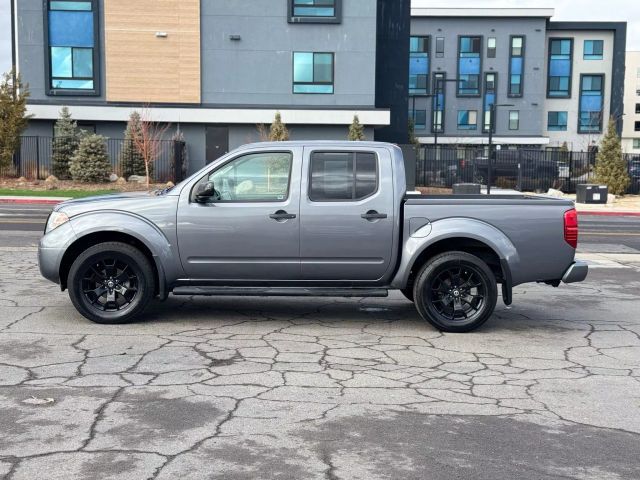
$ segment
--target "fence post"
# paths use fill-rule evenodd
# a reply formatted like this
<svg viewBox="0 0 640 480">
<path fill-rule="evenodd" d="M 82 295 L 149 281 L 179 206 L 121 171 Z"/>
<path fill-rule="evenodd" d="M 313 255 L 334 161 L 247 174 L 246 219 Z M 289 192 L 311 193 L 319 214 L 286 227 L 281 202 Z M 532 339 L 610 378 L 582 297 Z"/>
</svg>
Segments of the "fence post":
<svg viewBox="0 0 640 480">
<path fill-rule="evenodd" d="M 40 141 L 39 143 L 40 138 L 36 136 L 36 180 L 40 180 Z"/>
</svg>

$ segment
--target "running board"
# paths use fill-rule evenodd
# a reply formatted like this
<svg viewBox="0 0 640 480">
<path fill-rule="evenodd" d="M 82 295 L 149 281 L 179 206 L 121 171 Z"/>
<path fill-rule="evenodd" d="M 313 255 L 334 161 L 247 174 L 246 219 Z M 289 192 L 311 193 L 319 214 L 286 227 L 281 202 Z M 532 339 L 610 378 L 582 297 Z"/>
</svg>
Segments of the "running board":
<svg viewBox="0 0 640 480">
<path fill-rule="evenodd" d="M 198 286 L 181 286 L 173 289 L 173 295 L 222 296 L 278 296 L 315 297 L 388 297 L 388 290 L 384 289 L 354 288 L 322 288 L 288 287 L 220 287 Z"/>
</svg>

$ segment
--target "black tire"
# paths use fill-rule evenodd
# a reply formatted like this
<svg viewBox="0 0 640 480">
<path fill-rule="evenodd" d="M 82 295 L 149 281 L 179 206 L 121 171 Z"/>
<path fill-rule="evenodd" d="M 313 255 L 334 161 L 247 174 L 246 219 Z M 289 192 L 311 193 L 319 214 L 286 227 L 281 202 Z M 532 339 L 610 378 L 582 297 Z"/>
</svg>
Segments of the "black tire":
<svg viewBox="0 0 640 480">
<path fill-rule="evenodd" d="M 484 261 L 473 255 L 463 252 L 454 251 L 437 255 L 422 267 L 416 278 L 414 289 L 415 306 L 422 317 L 440 331 L 459 333 L 475 330 L 487 321 L 494 311 L 497 300 L 497 283 L 493 273 Z"/>
<path fill-rule="evenodd" d="M 155 278 L 152 266 L 146 256 L 138 249 L 128 244 L 117 242 L 105 242 L 93 246 L 81 253 L 73 263 L 70 269 L 67 282 L 70 298 L 77 311 L 92 322 L 103 324 L 122 324 L 132 322 L 143 311 L 154 295 L 155 287 Z"/>
</svg>

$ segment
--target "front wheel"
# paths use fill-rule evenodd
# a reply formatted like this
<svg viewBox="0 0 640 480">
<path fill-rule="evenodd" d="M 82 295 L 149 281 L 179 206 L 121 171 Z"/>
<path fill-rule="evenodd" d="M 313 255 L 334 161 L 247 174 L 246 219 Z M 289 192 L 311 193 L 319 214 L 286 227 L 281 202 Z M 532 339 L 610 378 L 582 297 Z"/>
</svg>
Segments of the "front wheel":
<svg viewBox="0 0 640 480">
<path fill-rule="evenodd" d="M 91 247 L 81 253 L 71 266 L 68 278 L 69 296 L 77 311 L 93 322 L 104 324 L 120 324 L 129 322 L 142 312 L 154 295 L 155 285 L 155 278 L 151 264 L 145 255 L 135 247 L 121 242 L 105 242 Z"/>
<path fill-rule="evenodd" d="M 465 252 L 448 252 L 436 256 L 423 266 L 416 279 L 414 287 L 414 297 L 416 306 L 421 316 L 439 330 L 446 332 L 468 332 L 478 328 L 488 320 L 494 311 L 497 300 L 497 285 L 495 277 L 487 264 L 477 257 Z"/>
</svg>

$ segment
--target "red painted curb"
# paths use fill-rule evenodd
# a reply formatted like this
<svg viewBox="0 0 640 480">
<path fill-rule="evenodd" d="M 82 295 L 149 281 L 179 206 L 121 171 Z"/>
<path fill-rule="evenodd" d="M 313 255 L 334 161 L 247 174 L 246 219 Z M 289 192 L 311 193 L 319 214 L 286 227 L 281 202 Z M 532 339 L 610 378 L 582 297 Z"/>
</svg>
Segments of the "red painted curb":
<svg viewBox="0 0 640 480">
<path fill-rule="evenodd" d="M 640 217 L 640 212 L 624 212 L 592 211 L 578 211 L 578 215 L 585 216 L 627 216 Z"/>
<path fill-rule="evenodd" d="M 29 204 L 52 205 L 56 205 L 64 200 L 40 199 L 31 199 L 33 198 L 25 199 L 7 199 L 1 198 L 0 203 L 21 204 Z"/>
</svg>

